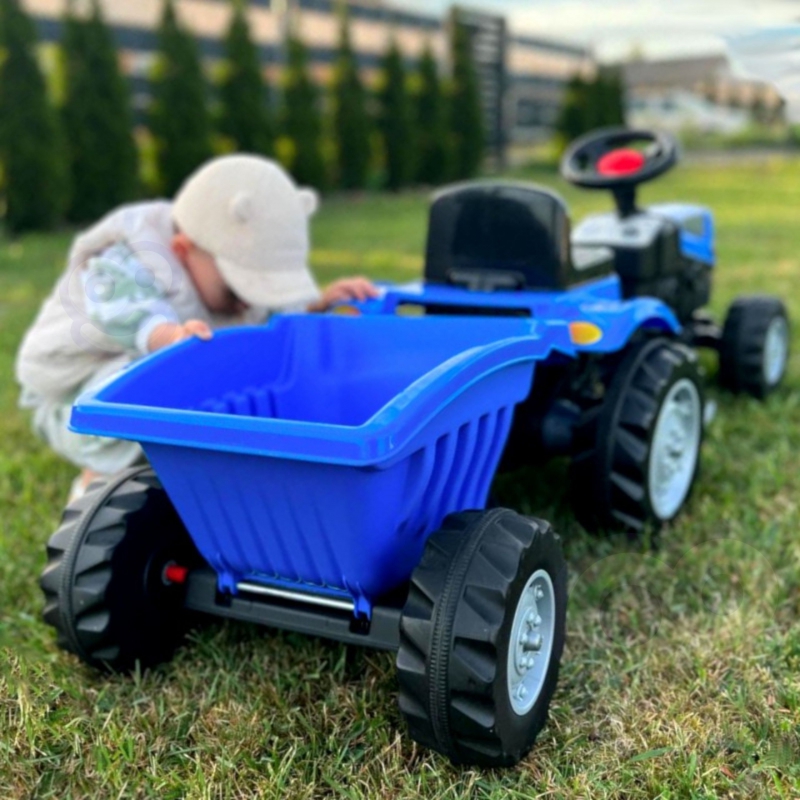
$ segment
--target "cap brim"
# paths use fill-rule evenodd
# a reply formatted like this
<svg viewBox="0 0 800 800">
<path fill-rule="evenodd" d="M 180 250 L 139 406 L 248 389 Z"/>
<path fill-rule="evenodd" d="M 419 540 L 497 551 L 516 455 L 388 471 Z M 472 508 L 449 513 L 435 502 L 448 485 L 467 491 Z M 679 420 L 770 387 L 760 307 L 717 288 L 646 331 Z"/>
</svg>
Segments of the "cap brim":
<svg viewBox="0 0 800 800">
<path fill-rule="evenodd" d="M 239 298 L 250 305 L 271 309 L 278 309 L 312 303 L 320 297 L 320 290 L 309 269 L 304 266 L 281 270 L 267 269 L 257 272 L 243 268 L 226 259 L 217 258 L 217 264 L 225 280 L 236 293 Z"/>
</svg>

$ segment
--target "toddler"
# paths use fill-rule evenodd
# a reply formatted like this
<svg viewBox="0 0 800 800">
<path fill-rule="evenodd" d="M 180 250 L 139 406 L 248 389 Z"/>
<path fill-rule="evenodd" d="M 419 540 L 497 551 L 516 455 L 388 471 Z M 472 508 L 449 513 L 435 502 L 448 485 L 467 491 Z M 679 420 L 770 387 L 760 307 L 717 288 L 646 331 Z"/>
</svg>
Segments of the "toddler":
<svg viewBox="0 0 800 800">
<path fill-rule="evenodd" d="M 81 494 L 92 480 L 120 471 L 144 460 L 137 443 L 78 434 L 68 431 L 71 408 L 78 395 L 108 378 L 133 360 L 194 335 L 207 340 L 217 327 L 263 323 L 272 310 L 324 311 L 337 302 L 375 297 L 375 288 L 364 278 L 342 279 L 320 292 L 307 264 L 309 251 L 308 221 L 318 205 L 315 191 L 298 188 L 281 168 L 271 160 L 249 155 L 230 155 L 212 160 L 188 178 L 173 202 L 159 201 L 123 206 L 77 238 L 70 251 L 67 268 L 23 339 L 16 361 L 16 377 L 22 388 L 21 406 L 32 410 L 34 431 L 59 454 L 83 469 L 73 485 L 72 500 Z"/>
</svg>

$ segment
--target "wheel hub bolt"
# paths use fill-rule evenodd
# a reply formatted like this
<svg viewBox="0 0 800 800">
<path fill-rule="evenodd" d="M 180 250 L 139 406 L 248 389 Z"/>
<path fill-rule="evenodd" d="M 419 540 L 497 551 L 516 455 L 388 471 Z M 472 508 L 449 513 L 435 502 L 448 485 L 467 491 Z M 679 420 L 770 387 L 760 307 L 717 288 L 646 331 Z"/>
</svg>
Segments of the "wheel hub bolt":
<svg viewBox="0 0 800 800">
<path fill-rule="evenodd" d="M 524 649 L 529 651 L 532 650 L 537 651 L 541 650 L 543 642 L 543 637 L 539 634 L 530 634 L 525 637 L 523 644 Z"/>
</svg>

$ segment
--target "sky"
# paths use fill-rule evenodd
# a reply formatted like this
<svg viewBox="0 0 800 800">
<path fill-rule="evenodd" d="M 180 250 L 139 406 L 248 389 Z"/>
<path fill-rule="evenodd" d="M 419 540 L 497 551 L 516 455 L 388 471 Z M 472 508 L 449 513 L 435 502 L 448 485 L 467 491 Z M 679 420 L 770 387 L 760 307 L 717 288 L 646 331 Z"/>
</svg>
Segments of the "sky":
<svg viewBox="0 0 800 800">
<path fill-rule="evenodd" d="M 725 52 L 724 37 L 800 22 L 800 0 L 463 0 L 463 5 L 488 12 L 505 13 L 510 20 L 514 32 L 559 39 L 590 46 L 601 60 L 616 60 L 637 52 L 649 58 L 655 58 Z M 451 4 L 451 0 L 393 0 L 393 4 L 429 13 L 441 13 Z"/>
</svg>

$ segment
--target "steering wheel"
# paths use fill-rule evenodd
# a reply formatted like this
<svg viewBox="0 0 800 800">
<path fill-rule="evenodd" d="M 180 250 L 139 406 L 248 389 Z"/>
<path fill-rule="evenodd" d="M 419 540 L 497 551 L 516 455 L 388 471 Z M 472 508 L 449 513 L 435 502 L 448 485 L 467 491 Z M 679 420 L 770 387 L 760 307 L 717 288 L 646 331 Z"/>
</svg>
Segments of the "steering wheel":
<svg viewBox="0 0 800 800">
<path fill-rule="evenodd" d="M 678 162 L 678 145 L 674 137 L 667 133 L 618 127 L 603 129 L 583 136 L 570 145 L 562 159 L 561 174 L 566 180 L 575 185 L 591 189 L 608 189 L 616 192 L 632 189 L 665 173 Z"/>
</svg>

